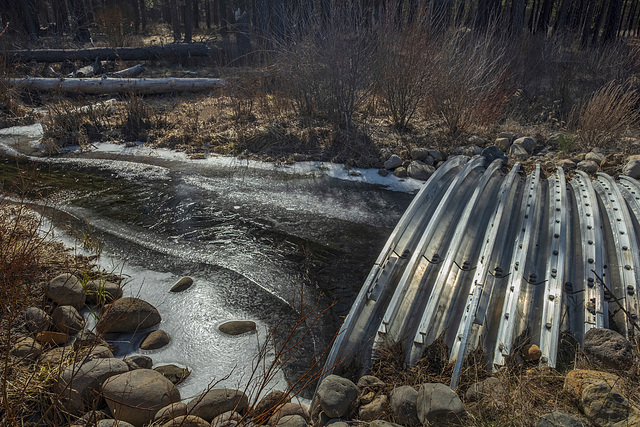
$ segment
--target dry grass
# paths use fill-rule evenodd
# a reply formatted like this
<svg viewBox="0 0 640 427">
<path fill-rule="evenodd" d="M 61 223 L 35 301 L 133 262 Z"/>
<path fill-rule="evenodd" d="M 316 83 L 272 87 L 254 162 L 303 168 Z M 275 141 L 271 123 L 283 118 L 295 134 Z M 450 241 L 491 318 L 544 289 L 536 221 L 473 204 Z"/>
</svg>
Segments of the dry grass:
<svg viewBox="0 0 640 427">
<path fill-rule="evenodd" d="M 638 106 L 640 95 L 629 83 L 621 84 L 610 82 L 595 92 L 587 101 L 575 106 L 571 114 L 569 122 L 569 128 L 577 133 L 578 139 L 583 148 L 589 150 L 595 147 L 623 149 L 618 142 L 623 138 L 638 130 L 638 126 L 640 122 L 640 113 Z"/>
</svg>

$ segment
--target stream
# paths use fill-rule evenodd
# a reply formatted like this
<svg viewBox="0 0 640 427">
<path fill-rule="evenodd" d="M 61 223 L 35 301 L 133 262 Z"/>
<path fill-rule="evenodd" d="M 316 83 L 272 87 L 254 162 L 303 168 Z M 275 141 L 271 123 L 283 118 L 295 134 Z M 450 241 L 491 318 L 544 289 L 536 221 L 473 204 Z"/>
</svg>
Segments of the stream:
<svg viewBox="0 0 640 427">
<path fill-rule="evenodd" d="M 39 125 L 0 130 L 0 187 L 4 190 L 26 189 L 28 196 L 40 192 L 51 196 L 44 214 L 55 228 L 56 236 L 81 253 L 100 252 L 99 267 L 125 276 L 127 296 L 138 296 L 156 306 L 164 318 L 159 326 L 170 334 L 171 344 L 161 349 L 147 352 L 137 349 L 141 336 L 120 341 L 117 355 L 146 354 L 153 358 L 154 366 L 168 364 L 184 365 L 194 372 L 179 386 L 183 398 L 200 393 L 215 380 L 228 387 L 241 387 L 251 376 L 259 354 L 271 361 L 275 355 L 268 345 L 261 349 L 271 330 L 280 343 L 299 316 L 303 296 L 304 312 L 318 305 L 301 329 L 309 328 L 309 334 L 297 333 L 302 339 L 300 350 L 277 376 L 275 388 L 286 388 L 285 381 L 294 382 L 328 346 L 390 233 L 421 184 L 413 180 L 379 176 L 375 170 L 346 170 L 340 165 L 312 163 L 279 165 L 213 156 L 203 160 L 191 160 L 181 153 L 104 143 L 87 152 L 74 151 L 46 159 L 38 156 Z M 257 333 L 226 337 L 216 327 L 227 320 L 253 319 L 258 325 Z M 184 275 L 194 278 L 194 285 L 183 293 L 169 293 L 171 286 Z"/>
</svg>

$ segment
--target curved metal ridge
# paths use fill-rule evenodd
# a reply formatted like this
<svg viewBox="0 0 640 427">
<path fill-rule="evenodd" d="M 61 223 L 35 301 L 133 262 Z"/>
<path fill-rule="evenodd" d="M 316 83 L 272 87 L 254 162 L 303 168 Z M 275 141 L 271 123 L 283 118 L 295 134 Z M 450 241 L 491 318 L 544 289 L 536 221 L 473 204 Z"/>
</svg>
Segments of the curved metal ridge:
<svg viewBox="0 0 640 427">
<path fill-rule="evenodd" d="M 467 353 L 481 346 L 490 370 L 500 366 L 526 343 L 537 344 L 542 352 L 539 363 L 556 367 L 561 334 L 571 334 L 580 344 L 588 329 L 613 327 L 630 338 L 636 333 L 640 304 L 638 297 L 640 276 L 640 183 L 630 178 L 621 176 L 619 185 L 609 175 L 599 174 L 593 182 L 584 172 L 577 172 L 568 183 L 561 168 L 546 178 L 539 166 L 527 177 L 518 163 L 508 173 L 502 161 L 480 156 L 472 159 L 457 157 L 445 162 L 418 193 L 393 232 L 366 280 L 332 348 L 326 365 L 329 372 L 343 358 L 365 366 L 374 362 L 379 346 L 401 343 L 407 367 L 417 363 L 432 343 L 441 338 L 450 351 L 449 356 L 453 366 L 451 388 L 457 387 Z"/>
</svg>

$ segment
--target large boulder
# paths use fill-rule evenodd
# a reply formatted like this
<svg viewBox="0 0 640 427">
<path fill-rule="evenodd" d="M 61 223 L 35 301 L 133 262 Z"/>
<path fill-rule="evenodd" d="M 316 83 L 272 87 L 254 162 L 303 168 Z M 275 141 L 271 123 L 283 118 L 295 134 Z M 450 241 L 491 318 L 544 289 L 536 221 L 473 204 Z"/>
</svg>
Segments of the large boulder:
<svg viewBox="0 0 640 427">
<path fill-rule="evenodd" d="M 533 154 L 533 152 L 536 146 L 536 142 L 533 138 L 529 137 L 522 137 L 517 139 L 512 143 L 521 145 L 527 152 L 529 154 Z"/>
<path fill-rule="evenodd" d="M 272 415 L 280 405 L 286 404 L 290 400 L 287 394 L 281 391 L 277 390 L 273 390 L 263 397 L 253 409 L 252 414 L 252 418 L 260 417 L 260 420 L 269 420 Z"/>
<path fill-rule="evenodd" d="M 569 159 L 563 159 L 558 162 L 558 166 L 562 168 L 565 172 L 569 172 L 575 170 L 577 166 L 576 163 Z"/>
<path fill-rule="evenodd" d="M 435 168 L 421 161 L 415 160 L 409 164 L 407 170 L 408 176 L 412 178 L 425 181 L 429 179 L 431 175 L 435 172 Z"/>
<path fill-rule="evenodd" d="M 112 413 L 116 419 L 128 422 L 139 427 L 152 421 L 159 410 L 172 403 L 178 402 L 180 398 L 179 389 L 161 374 L 153 370 L 145 369 L 139 369 L 113 376 L 106 380 L 102 388 L 102 392 Z"/>
<path fill-rule="evenodd" d="M 72 346 L 65 346 L 61 347 L 55 347 L 43 353 L 42 354 L 39 361 L 43 364 L 56 365 L 60 365 L 64 360 L 72 355 L 74 351 Z"/>
<path fill-rule="evenodd" d="M 396 168 L 401 166 L 403 163 L 402 159 L 399 156 L 395 155 L 391 155 L 384 163 L 384 168 L 388 170 L 392 170 Z"/>
<path fill-rule="evenodd" d="M 604 328 L 591 328 L 585 335 L 583 341 L 583 349 L 586 354 L 596 360 L 606 368 L 615 369 L 619 370 L 628 368 L 633 363 L 633 350 L 630 342 L 617 332 Z"/>
<path fill-rule="evenodd" d="M 85 325 L 85 321 L 84 319 L 75 307 L 68 305 L 66 306 L 58 306 L 53 312 L 51 316 L 56 328 L 60 331 L 70 335 L 74 335 L 83 329 Z"/>
<path fill-rule="evenodd" d="M 52 325 L 52 320 L 50 316 L 43 310 L 39 308 L 35 307 L 30 307 L 25 310 L 24 315 L 25 325 L 30 332 L 37 332 L 50 329 Z"/>
<path fill-rule="evenodd" d="M 215 417 L 211 423 L 211 427 L 235 427 L 239 423 L 243 416 L 234 411 L 229 411 Z M 257 425 L 259 425 L 256 419 L 252 419 L 252 422 Z"/>
<path fill-rule="evenodd" d="M 25 337 L 18 340 L 13 346 L 10 351 L 10 355 L 23 360 L 32 361 L 36 359 L 41 355 L 42 351 L 42 345 L 31 337 Z"/>
<path fill-rule="evenodd" d="M 84 306 L 86 299 L 86 294 L 81 282 L 73 275 L 68 273 L 65 273 L 58 276 L 51 280 L 47 285 L 45 289 L 45 293 L 47 297 L 59 305 L 70 305 L 79 310 Z"/>
<path fill-rule="evenodd" d="M 128 371 L 127 365 L 121 360 L 114 358 L 102 358 L 90 360 L 84 363 L 80 362 L 66 367 L 63 371 L 56 386 L 56 392 L 62 396 L 69 410 L 73 413 L 81 412 L 85 407 L 93 407 L 95 403 L 99 400 L 99 395 L 100 389 L 105 380 L 115 375 L 121 374 Z"/>
<path fill-rule="evenodd" d="M 633 178 L 636 179 L 640 178 L 640 160 L 632 159 L 627 162 L 624 167 L 622 171 L 622 174 Z"/>
<path fill-rule="evenodd" d="M 126 422 L 113 419 L 105 419 L 99 421 L 94 425 L 97 427 L 135 427 L 131 424 Z"/>
<path fill-rule="evenodd" d="M 494 143 L 501 151 L 505 152 L 510 148 L 511 144 L 511 139 L 507 138 L 497 138 Z"/>
<path fill-rule="evenodd" d="M 152 327 L 160 323 L 161 317 L 157 309 L 149 303 L 138 298 L 126 297 L 115 301 L 107 307 L 98 324 L 99 331 L 103 333 L 129 333 L 134 332 Z"/>
<path fill-rule="evenodd" d="M 224 333 L 230 335 L 238 335 L 243 334 L 248 332 L 252 332 L 256 330 L 256 323 L 252 321 L 229 321 L 224 323 L 219 326 L 219 330 Z"/>
<path fill-rule="evenodd" d="M 134 364 L 136 369 L 151 369 L 153 365 L 153 360 L 149 356 L 141 355 L 132 355 L 134 356 L 125 357 L 124 360 L 130 367 Z"/>
<path fill-rule="evenodd" d="M 36 340 L 44 344 L 48 344 L 57 346 L 62 345 L 66 343 L 70 340 L 70 336 L 66 333 L 54 331 L 43 331 L 36 334 Z"/>
<path fill-rule="evenodd" d="M 577 165 L 577 169 L 578 169 L 586 173 L 591 174 L 596 173 L 599 167 L 597 163 L 592 160 L 581 160 Z"/>
<path fill-rule="evenodd" d="M 485 404 L 492 404 L 498 407 L 507 394 L 501 381 L 495 377 L 490 377 L 476 383 L 467 389 L 465 396 L 465 402 L 482 402 Z"/>
<path fill-rule="evenodd" d="M 624 394 L 625 385 L 624 380 L 617 375 L 605 372 L 590 370 L 572 370 L 565 378 L 564 389 L 578 404 L 580 408 L 590 421 L 597 425 L 613 425 L 617 423 L 621 425 L 640 425 L 640 411 L 628 401 Z"/>
<path fill-rule="evenodd" d="M 280 427 L 307 427 L 307 422 L 302 416 L 298 415 L 289 415 L 283 417 L 279 419 L 275 426 Z"/>
<path fill-rule="evenodd" d="M 501 159 L 505 164 L 508 160 L 508 158 L 500 148 L 494 145 L 492 145 L 487 147 L 482 151 L 481 155 L 486 158 L 489 163 L 490 163 L 497 159 Z"/>
<path fill-rule="evenodd" d="M 121 286 L 119 284 L 103 280 L 89 280 L 86 285 L 87 303 L 92 304 L 104 304 L 109 303 L 122 297 L 123 293 Z"/>
<path fill-rule="evenodd" d="M 408 175 L 407 170 L 404 166 L 400 166 L 400 167 L 395 168 L 393 172 L 394 176 L 398 177 L 399 178 L 406 178 Z"/>
<path fill-rule="evenodd" d="M 306 422 L 310 422 L 310 418 L 309 409 L 305 405 L 298 403 L 289 402 L 281 406 L 272 416 L 269 421 L 270 425 L 276 424 L 282 418 L 286 416 L 297 415 L 302 416 Z"/>
<path fill-rule="evenodd" d="M 325 378 L 317 389 L 316 396 L 318 403 L 326 415 L 332 418 L 339 418 L 347 415 L 354 404 L 358 396 L 358 390 L 356 385 L 349 380 L 336 375 L 330 375 Z"/>
<path fill-rule="evenodd" d="M 375 396 L 371 402 L 360 406 L 358 414 L 358 418 L 363 421 L 372 421 L 381 418 L 386 411 L 388 406 L 388 397 L 383 394 Z"/>
<path fill-rule="evenodd" d="M 229 411 L 233 411 L 244 414 L 249 409 L 248 397 L 242 391 L 231 389 L 212 389 L 196 397 L 188 403 L 188 413 L 194 415 L 198 416 L 210 422 L 217 416 Z"/>
<path fill-rule="evenodd" d="M 154 417 L 154 422 L 165 422 L 183 415 L 187 415 L 187 405 L 182 402 L 176 402 L 168 405 L 162 408 L 158 411 Z"/>
<path fill-rule="evenodd" d="M 594 151 L 587 153 L 585 156 L 585 160 L 589 160 L 593 161 L 599 165 L 603 164 L 602 163 L 605 159 L 605 155 L 599 152 L 592 152 Z"/>
<path fill-rule="evenodd" d="M 525 160 L 529 157 L 529 153 L 528 152 L 521 144 L 517 143 L 514 143 L 510 146 L 509 151 L 509 157 L 510 157 L 516 160 Z"/>
<path fill-rule="evenodd" d="M 426 383 L 421 385 L 416 402 L 418 418 L 422 424 L 433 423 L 437 425 L 461 425 L 466 413 L 464 405 L 456 393 L 449 387 L 443 384 L 437 383 Z"/>
<path fill-rule="evenodd" d="M 391 392 L 390 399 L 390 408 L 395 420 L 402 425 L 411 426 L 417 426 L 421 425 L 420 419 L 418 418 L 416 405 L 418 393 L 412 386 L 403 386 L 397 387 Z"/>
<path fill-rule="evenodd" d="M 140 346 L 140 349 L 145 350 L 153 350 L 161 348 L 169 344 L 170 340 L 169 336 L 164 330 L 158 329 L 160 330 L 153 331 L 144 339 Z"/>
</svg>

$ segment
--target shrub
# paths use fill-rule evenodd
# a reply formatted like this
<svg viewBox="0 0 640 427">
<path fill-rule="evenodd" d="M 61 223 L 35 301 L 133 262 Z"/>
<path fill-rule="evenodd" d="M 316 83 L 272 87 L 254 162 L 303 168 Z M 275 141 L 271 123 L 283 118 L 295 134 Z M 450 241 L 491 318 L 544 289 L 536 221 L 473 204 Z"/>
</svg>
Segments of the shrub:
<svg viewBox="0 0 640 427">
<path fill-rule="evenodd" d="M 611 81 L 593 93 L 589 99 L 578 104 L 572 109 L 568 123 L 568 128 L 576 132 L 580 144 L 586 149 L 591 149 L 595 147 L 612 148 L 625 148 L 618 146 L 618 141 L 629 132 L 637 129 L 640 119 L 640 112 L 637 108 L 640 97 L 637 91 L 628 83 L 621 84 Z"/>
</svg>

